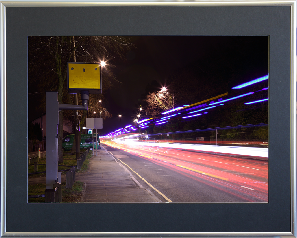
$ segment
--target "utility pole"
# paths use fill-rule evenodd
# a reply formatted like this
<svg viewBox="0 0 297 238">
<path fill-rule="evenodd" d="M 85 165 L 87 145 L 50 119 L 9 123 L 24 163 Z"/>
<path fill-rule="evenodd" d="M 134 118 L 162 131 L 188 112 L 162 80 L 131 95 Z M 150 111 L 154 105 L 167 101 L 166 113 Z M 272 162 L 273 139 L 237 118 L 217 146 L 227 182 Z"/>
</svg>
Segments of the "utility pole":
<svg viewBox="0 0 297 238">
<path fill-rule="evenodd" d="M 59 104 L 58 101 L 58 92 L 46 92 L 46 122 L 47 120 L 46 127 L 47 132 L 46 141 L 47 148 L 46 151 L 46 181 L 45 202 L 62 202 L 56 198 L 55 194 L 57 189 L 53 184 L 61 184 L 61 175 L 58 171 L 58 137 L 59 115 L 59 110 L 88 110 L 88 104 L 89 96 L 88 91 L 82 91 L 82 97 L 83 105 Z"/>
<path fill-rule="evenodd" d="M 78 99 L 76 95 L 76 105 L 66 104 L 59 104 L 58 99 L 58 92 L 46 92 L 46 128 L 47 132 L 46 141 L 46 179 L 45 202 L 61 202 L 62 198 L 61 187 L 61 173 L 58 172 L 58 138 L 59 134 L 58 130 L 59 126 L 59 111 L 64 110 L 88 110 L 89 92 L 94 93 L 102 93 L 101 67 L 99 64 L 87 63 L 68 63 L 68 89 L 74 93 L 81 93 L 82 105 L 78 105 Z M 79 158 L 80 140 L 78 140 L 76 144 L 76 157 Z M 78 132 L 79 128 L 77 126 L 75 132 Z"/>
</svg>

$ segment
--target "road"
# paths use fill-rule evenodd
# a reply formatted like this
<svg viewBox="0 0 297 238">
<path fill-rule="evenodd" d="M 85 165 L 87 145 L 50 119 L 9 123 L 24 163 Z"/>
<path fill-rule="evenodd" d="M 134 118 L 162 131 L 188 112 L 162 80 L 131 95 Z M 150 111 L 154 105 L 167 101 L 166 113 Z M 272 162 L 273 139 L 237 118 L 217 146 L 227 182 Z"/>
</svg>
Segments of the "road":
<svg viewBox="0 0 297 238">
<path fill-rule="evenodd" d="M 109 141 L 101 141 L 101 145 L 129 170 L 136 180 L 144 187 L 149 190 L 163 202 L 190 203 L 215 202 L 219 203 L 224 202 L 268 202 L 268 159 L 255 159 L 255 157 L 197 151 L 186 149 L 180 149 L 156 146 L 130 145 L 126 143 L 117 143 Z"/>
</svg>

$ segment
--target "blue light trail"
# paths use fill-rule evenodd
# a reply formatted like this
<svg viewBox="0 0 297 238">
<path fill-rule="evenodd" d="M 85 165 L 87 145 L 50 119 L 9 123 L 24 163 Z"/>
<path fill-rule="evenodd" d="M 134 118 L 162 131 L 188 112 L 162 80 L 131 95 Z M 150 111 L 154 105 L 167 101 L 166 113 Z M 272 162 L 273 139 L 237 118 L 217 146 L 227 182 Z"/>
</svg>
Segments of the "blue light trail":
<svg viewBox="0 0 297 238">
<path fill-rule="evenodd" d="M 209 105 L 213 105 L 218 104 L 229 101 L 239 98 L 244 97 L 255 93 L 253 92 L 248 92 L 250 93 L 240 95 L 238 96 L 227 99 L 220 101 L 209 104 Z"/>
<path fill-rule="evenodd" d="M 182 107 L 179 107 L 172 109 L 168 111 L 162 113 L 164 116 L 164 114 L 168 114 L 168 113 L 184 108 Z"/>
<path fill-rule="evenodd" d="M 210 107 L 209 107 L 202 109 L 190 112 L 189 113 L 189 114 L 197 112 L 202 111 L 213 108 L 217 107 L 216 106 L 212 106 Z"/>
<path fill-rule="evenodd" d="M 268 97 L 267 99 L 265 99 L 254 101 L 248 102 L 244 104 L 248 104 L 247 105 L 261 102 L 268 101 Z"/>
<path fill-rule="evenodd" d="M 245 83 L 234 87 L 231 89 L 239 89 L 249 86 L 253 84 L 258 83 L 262 81 L 267 80 L 269 76 L 267 75 L 262 77 L 261 77 Z"/>
<path fill-rule="evenodd" d="M 193 115 L 182 117 L 184 119 L 188 118 L 195 117 L 202 115 L 203 114 L 197 114 Z"/>
<path fill-rule="evenodd" d="M 264 85 L 264 87 L 256 91 L 243 94 L 229 98 L 225 99 L 219 98 L 220 97 L 228 95 L 228 93 L 221 95 L 196 103 L 189 105 L 185 105 L 171 109 L 162 113 L 159 118 L 148 118 L 137 121 L 138 126 L 137 128 L 131 125 L 125 127 L 117 130 L 108 134 L 107 136 L 115 136 L 133 132 L 137 131 L 139 129 L 144 129 L 149 127 L 152 125 L 158 126 L 163 125 L 169 122 L 172 118 L 176 117 L 184 119 L 196 117 L 207 114 L 209 109 L 215 108 L 219 106 L 224 106 L 224 103 L 254 94 L 268 90 L 268 86 Z M 244 88 L 251 85 L 268 80 L 269 76 L 267 75 L 250 81 L 232 88 L 233 89 L 239 89 Z M 262 102 L 268 101 L 268 98 L 264 99 L 243 103 L 247 105 Z"/>
</svg>

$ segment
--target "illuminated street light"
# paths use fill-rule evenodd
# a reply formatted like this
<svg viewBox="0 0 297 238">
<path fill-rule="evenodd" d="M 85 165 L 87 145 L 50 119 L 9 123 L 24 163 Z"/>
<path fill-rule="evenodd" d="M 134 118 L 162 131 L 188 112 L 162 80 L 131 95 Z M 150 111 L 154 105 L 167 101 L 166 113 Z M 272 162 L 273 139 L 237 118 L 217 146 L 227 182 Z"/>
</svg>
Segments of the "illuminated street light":
<svg viewBox="0 0 297 238">
<path fill-rule="evenodd" d="M 161 92 L 163 92 L 167 91 L 167 89 L 164 85 L 161 89 Z"/>
<path fill-rule="evenodd" d="M 99 103 L 103 102 L 101 101 L 103 100 L 99 100 Z"/>
<path fill-rule="evenodd" d="M 121 116 L 123 115 L 118 115 L 119 118 L 123 117 Z"/>
<path fill-rule="evenodd" d="M 105 61 L 101 61 L 100 64 L 103 68 L 104 67 L 106 66 L 106 62 Z"/>
</svg>

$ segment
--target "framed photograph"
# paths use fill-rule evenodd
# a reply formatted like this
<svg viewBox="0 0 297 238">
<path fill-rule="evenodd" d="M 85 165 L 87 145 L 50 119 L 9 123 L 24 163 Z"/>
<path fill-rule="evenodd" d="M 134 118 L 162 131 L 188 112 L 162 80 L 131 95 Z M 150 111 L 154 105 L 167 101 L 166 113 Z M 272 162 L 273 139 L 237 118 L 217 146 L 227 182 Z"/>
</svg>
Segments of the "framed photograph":
<svg viewBox="0 0 297 238">
<path fill-rule="evenodd" d="M 296 1 L 279 1 L 185 2 L 99 2 L 35 1 L 1 2 L 1 232 L 1 236 L 56 237 L 123 237 L 132 236 L 164 237 L 169 236 L 186 237 L 257 236 L 274 237 L 279 236 L 296 237 L 296 26 Z M 36 164 L 27 155 L 37 147 L 32 143 L 32 111 L 44 103 L 46 91 L 53 91 L 58 81 L 51 80 L 56 73 L 53 65 L 63 61 L 61 51 L 67 51 L 71 57 L 64 65 L 70 64 L 69 72 L 79 80 L 79 88 L 84 88 L 85 75 L 92 69 L 93 82 L 100 74 L 100 90 L 104 89 L 105 68 L 110 63 L 111 71 L 117 72 L 117 80 L 126 83 L 112 92 L 123 96 L 120 105 L 132 104 L 133 95 L 124 94 L 129 88 L 138 87 L 132 94 L 141 94 L 140 89 L 152 84 L 153 78 L 166 83 L 174 93 L 168 95 L 168 104 L 162 118 L 156 116 L 157 108 L 149 109 L 148 95 L 146 116 L 140 120 L 141 114 L 135 114 L 138 133 L 137 138 L 138 143 L 150 143 L 175 152 L 170 143 L 187 143 L 212 146 L 216 146 L 214 151 L 200 149 L 194 152 L 213 157 L 210 163 L 186 160 L 182 165 L 173 163 L 183 161 L 178 157 L 164 161 L 147 159 L 155 165 L 164 167 L 153 168 L 159 172 L 169 168 L 172 185 L 176 180 L 175 193 L 167 191 L 160 182 L 156 185 L 121 157 L 114 155 L 115 160 L 137 177 L 135 182 L 140 184 L 144 181 L 157 199 L 149 202 L 137 202 L 143 200 L 117 200 L 113 202 L 66 202 L 50 199 L 56 188 L 46 180 L 45 202 L 30 201 L 28 171 L 37 176 Z M 91 60 L 90 55 L 99 52 L 102 44 L 107 44 L 103 48 L 124 56 L 131 62 L 141 55 L 137 64 L 112 64 L 112 58 L 97 65 L 101 58 Z M 204 189 L 208 186 L 225 193 L 195 191 L 195 195 L 186 195 L 178 181 L 177 173 L 193 178 L 204 186 L 195 186 L 196 190 Z M 257 146 L 256 154 L 240 155 L 238 164 L 230 165 L 234 158 L 231 150 L 249 148 L 249 143 Z M 113 132 L 107 130 L 103 122 L 106 137 L 101 136 L 101 144 L 104 148 L 112 145 L 106 138 L 115 136 L 120 130 Z M 165 130 L 164 123 L 179 115 L 174 130 Z M 123 124 L 127 114 L 123 112 L 116 116 L 114 122 L 107 126 Z M 118 112 L 107 107 L 100 112 L 100 117 L 111 117 Z M 130 44 L 138 50 L 125 51 L 114 43 L 119 40 L 126 46 Z M 168 89 L 162 84 L 159 97 L 165 97 Z M 92 142 L 87 129 L 83 141 Z M 131 125 L 124 127 L 125 133 L 136 129 Z M 218 154 L 222 157 L 228 155 L 228 160 L 214 159 Z M 137 110 L 143 110 L 144 106 L 138 99 Z M 58 169 L 52 176 L 61 180 Z M 222 107 L 235 113 L 228 116 Z M 245 106 L 236 105 L 229 102 L 240 101 Z M 127 139 L 122 148 L 129 150 Z M 221 167 L 213 164 L 223 162 L 227 165 Z M 204 123 L 194 124 L 197 117 Z M 96 117 L 94 109 L 87 114 Z M 132 81 L 133 75 L 139 74 L 136 81 Z M 181 147 L 174 147 L 179 151 L 188 150 Z M 185 96 L 190 87 L 195 90 Z M 49 55 L 55 56 L 55 62 L 51 61 Z M 111 92 L 109 107 L 114 97 Z M 219 148 L 230 149 L 223 153 Z M 91 95 L 89 107 L 93 107 Z M 151 130 L 145 128 L 154 123 Z M 48 53 L 49 44 L 53 54 Z M 65 137 L 69 143 L 72 137 Z M 127 74 L 127 68 L 133 69 Z M 97 93 L 96 99 L 102 99 Z M 219 171 L 213 169 L 219 167 Z"/>
</svg>

